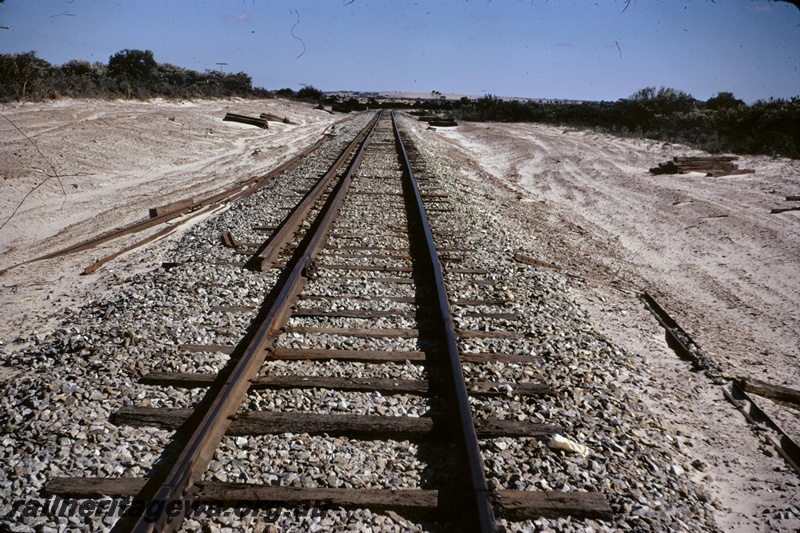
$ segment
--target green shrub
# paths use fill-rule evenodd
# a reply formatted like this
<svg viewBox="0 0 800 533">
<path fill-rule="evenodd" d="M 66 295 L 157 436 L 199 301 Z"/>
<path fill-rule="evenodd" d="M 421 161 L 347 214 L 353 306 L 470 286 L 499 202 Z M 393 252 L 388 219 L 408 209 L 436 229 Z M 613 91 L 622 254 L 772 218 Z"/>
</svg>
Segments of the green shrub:
<svg viewBox="0 0 800 533">
<path fill-rule="evenodd" d="M 125 49 L 111 56 L 107 64 L 75 60 L 70 61 L 57 68 L 36 57 L 35 52 L 0 55 L 0 101 L 17 100 L 38 100 L 62 96 L 79 97 L 110 97 L 147 98 L 158 96 L 173 98 L 212 97 L 263 97 L 271 95 L 263 89 L 254 89 L 249 75 L 243 72 L 228 74 L 217 71 L 208 71 L 201 73 L 168 64 L 158 64 L 151 51 L 131 50 Z"/>
<path fill-rule="evenodd" d="M 633 135 L 662 141 L 684 143 L 713 153 L 730 152 L 749 154 L 781 155 L 792 158 L 800 157 L 800 98 L 759 101 L 749 106 L 729 92 L 722 92 L 704 102 L 695 99 L 690 95 L 677 89 L 648 87 L 616 102 L 544 103 L 533 101 L 504 101 L 489 94 L 475 101 L 459 102 L 462 120 L 512 122 L 535 122 L 571 127 L 588 128 L 624 136 Z"/>
</svg>

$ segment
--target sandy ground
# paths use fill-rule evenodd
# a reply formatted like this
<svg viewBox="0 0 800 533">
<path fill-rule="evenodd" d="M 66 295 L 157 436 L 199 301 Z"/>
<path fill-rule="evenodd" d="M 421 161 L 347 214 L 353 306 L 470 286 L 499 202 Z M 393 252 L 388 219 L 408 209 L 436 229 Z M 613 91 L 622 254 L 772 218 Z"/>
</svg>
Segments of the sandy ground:
<svg viewBox="0 0 800 533">
<path fill-rule="evenodd" d="M 638 354 L 649 363 L 642 370 L 651 374 L 651 388 L 641 391 L 643 399 L 661 419 L 688 474 L 720 501 L 718 523 L 724 531 L 800 531 L 800 517 L 785 511 L 800 504 L 800 483 L 764 437 L 754 432 L 706 375 L 695 372 L 666 345 L 664 333 L 636 295 L 646 290 L 661 304 L 729 376 L 748 376 L 800 390 L 800 211 L 770 214 L 772 208 L 798 206 L 784 197 L 800 194 L 800 161 L 742 156 L 738 168 L 756 169 L 756 173 L 713 178 L 700 174 L 653 176 L 646 170 L 676 155 L 701 155 L 686 147 L 537 125 L 466 123 L 429 134 L 471 170 L 464 175 L 483 185 L 484 194 L 499 202 L 531 235 L 530 247 L 523 252 L 554 264 L 562 273 L 578 277 L 573 289 L 582 305 L 593 315 L 595 327 L 620 346 Z M 777 420 L 796 442 L 800 441 L 800 412 L 757 397 L 758 404 Z M 704 464 L 699 469 L 689 466 L 697 458 Z"/>
<path fill-rule="evenodd" d="M 0 112 L 7 120 L 0 120 L 0 174 L 2 178 L 0 248 L 3 254 L 1 268 L 40 254 L 51 246 L 55 235 L 61 243 L 75 236 L 80 240 L 100 225 L 114 227 L 147 218 L 149 208 L 218 191 L 251 176 L 265 172 L 314 142 L 338 117 L 301 105 L 279 100 L 244 100 L 189 102 L 80 101 L 62 100 L 1 107 Z M 271 122 L 268 130 L 221 120 L 227 112 L 256 116 L 264 112 L 287 118 L 295 125 Z M 22 202 L 20 208 L 9 221 L 8 216 Z"/>
<path fill-rule="evenodd" d="M 185 199 L 206 196 L 267 172 L 316 141 L 344 116 L 314 110 L 312 105 L 279 100 L 148 101 L 63 100 L 38 103 L 0 105 L 0 224 L 0 270 L 80 242 L 90 237 L 149 217 L 149 209 Z M 162 246 L 156 245 L 124 256 L 92 276 L 79 275 L 89 264 L 147 236 L 143 233 L 64 258 L 25 265 L 0 276 L 0 338 L 9 341 L 34 330 L 42 334 L 55 324 L 53 314 L 64 306 L 73 305 L 116 286 L 137 271 L 158 266 Z M 288 118 L 293 124 L 270 122 L 268 130 L 222 120 L 226 112 L 257 116 L 262 112 Z"/>
<path fill-rule="evenodd" d="M 800 161 L 743 156 L 739 167 L 755 169 L 757 173 L 709 179 L 701 175 L 651 176 L 646 169 L 675 155 L 693 155 L 687 148 L 534 125 L 467 124 L 428 133 L 431 140 L 465 165 L 464 177 L 474 181 L 502 215 L 514 220 L 530 235 L 530 245 L 522 252 L 556 264 L 559 272 L 573 276 L 576 298 L 595 316 L 595 326 L 618 345 L 643 357 L 652 385 L 640 394 L 662 420 L 666 435 L 689 475 L 720 501 L 718 523 L 724 531 L 796 531 L 800 526 L 787 509 L 800 507 L 800 484 L 792 472 L 704 375 L 695 373 L 666 346 L 663 333 L 635 295 L 643 289 L 651 293 L 730 376 L 749 376 L 800 389 L 800 320 L 800 211 L 769 215 L 770 208 L 790 206 L 783 197 L 800 194 Z M 63 101 L 0 106 L 0 270 L 115 227 L 145 218 L 149 208 L 215 191 L 265 172 L 317 140 L 339 117 L 283 100 L 171 102 Z M 10 344 L 15 338 L 55 327 L 58 311 L 116 287 L 135 272 L 157 267 L 169 238 L 125 255 L 90 276 L 78 275 L 86 266 L 132 242 L 135 238 L 58 259 L 25 265 L 0 275 L 0 342 Z M 271 123 L 268 131 L 220 120 L 226 111 L 254 115 L 265 112 L 287 117 L 298 125 Z M 761 401 L 800 440 L 799 412 Z"/>
</svg>

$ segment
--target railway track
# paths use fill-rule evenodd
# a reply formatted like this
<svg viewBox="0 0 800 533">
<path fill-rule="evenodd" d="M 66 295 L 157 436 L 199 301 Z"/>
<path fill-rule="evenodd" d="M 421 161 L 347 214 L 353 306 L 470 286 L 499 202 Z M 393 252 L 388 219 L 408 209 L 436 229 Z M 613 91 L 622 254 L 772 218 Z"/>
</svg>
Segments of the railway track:
<svg viewBox="0 0 800 533">
<path fill-rule="evenodd" d="M 800 474 L 800 446 L 768 415 L 763 411 L 746 391 L 746 380 L 725 380 L 721 372 L 692 338 L 646 291 L 639 296 L 646 307 L 665 330 L 669 345 L 684 359 L 692 363 L 694 371 L 703 371 L 715 384 L 720 385 L 724 397 L 738 409 L 751 424 L 761 432 L 766 440 L 796 473 Z"/>
<path fill-rule="evenodd" d="M 423 167 L 414 168 L 413 148 L 404 144 L 393 116 L 378 114 L 324 173 L 297 190 L 298 202 L 267 223 L 251 220 L 219 233 L 230 260 L 214 261 L 246 277 L 258 276 L 265 290 L 261 304 L 232 300 L 213 309 L 234 324 L 246 324 L 245 331 L 217 331 L 226 344 L 180 345 L 182 357 L 222 361 L 217 372 L 151 371 L 141 382 L 183 398 L 173 407 L 131 405 L 114 412 L 113 422 L 122 427 L 153 426 L 171 434 L 168 446 L 144 477 L 59 477 L 49 480 L 47 493 L 67 498 L 131 497 L 160 512 L 128 517 L 117 524 L 117 530 L 164 531 L 217 519 L 192 512 L 198 505 L 227 502 L 228 508 L 246 502 L 251 510 L 261 505 L 314 509 L 367 508 L 450 525 L 460 530 L 496 531 L 499 518 L 515 520 L 568 516 L 611 519 L 611 509 L 601 492 L 536 490 L 498 490 L 486 463 L 491 460 L 492 438 L 548 439 L 561 431 L 559 425 L 490 416 L 492 402 L 502 402 L 504 410 L 555 394 L 552 388 L 532 380 L 466 379 L 462 364 L 527 364 L 535 360 L 529 355 L 492 350 L 464 352 L 463 342 L 485 343 L 522 337 L 513 313 L 503 312 L 503 300 L 482 297 L 482 288 L 494 285 L 488 268 L 464 267 L 461 262 L 470 249 L 457 247 L 458 234 L 444 225 L 454 208 Z M 302 474 L 318 467 L 309 461 L 317 449 L 346 450 L 339 460 L 346 463 L 348 453 L 369 454 L 380 448 L 397 449 L 398 463 L 383 465 L 384 472 L 360 472 L 347 480 L 339 469 L 320 478 Z M 241 471 L 263 468 L 271 473 L 234 477 L 223 472 L 235 461 Z M 164 266 L 176 270 L 208 258 L 194 258 Z M 280 448 L 278 464 L 266 460 L 270 447 Z M 254 241 L 253 234 L 269 234 L 264 242 Z M 473 410 L 476 399 L 483 407 L 480 414 Z M 468 297 L 447 295 L 452 288 Z M 460 317 L 458 330 L 452 316 Z"/>
</svg>

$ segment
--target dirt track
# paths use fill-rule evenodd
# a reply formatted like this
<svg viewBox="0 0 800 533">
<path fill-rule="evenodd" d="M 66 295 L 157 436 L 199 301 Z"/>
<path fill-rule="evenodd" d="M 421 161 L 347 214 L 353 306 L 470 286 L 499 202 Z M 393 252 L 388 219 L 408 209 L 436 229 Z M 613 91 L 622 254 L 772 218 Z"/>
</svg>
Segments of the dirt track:
<svg viewBox="0 0 800 533">
<path fill-rule="evenodd" d="M 298 104 L 281 100 L 147 101 L 65 100 L 7 105 L 1 108 L 0 145 L 0 270 L 80 242 L 87 238 L 148 217 L 148 209 L 184 199 L 209 195 L 268 171 L 311 144 L 343 117 L 316 110 L 309 104 Z M 59 260 L 36 263 L 8 272 L 0 278 L 0 305 L 5 316 L 0 326 L 0 338 L 13 339 L 32 330 L 43 332 L 54 325 L 53 314 L 66 305 L 75 305 L 113 287 L 135 271 L 159 265 L 159 243 L 138 254 L 128 254 L 91 277 L 78 275 L 86 266 L 146 236 L 147 232 Z M 226 111 L 257 116 L 264 111 L 288 119 L 295 124 L 271 123 L 269 131 L 223 120 Z"/>
<path fill-rule="evenodd" d="M 736 163 L 757 173 L 709 179 L 699 174 L 652 176 L 645 170 L 675 155 L 693 155 L 683 147 L 533 125 L 463 124 L 456 129 L 426 132 L 432 142 L 464 166 L 463 177 L 474 182 L 500 216 L 526 229 L 531 239 L 525 253 L 556 264 L 562 273 L 584 279 L 573 284 L 576 296 L 595 318 L 596 327 L 623 348 L 641 354 L 648 362 L 652 386 L 640 394 L 676 437 L 675 454 L 701 459 L 708 468 L 688 473 L 721 501 L 718 523 L 726 531 L 758 531 L 762 511 L 800 507 L 797 480 L 703 375 L 695 374 L 666 347 L 663 334 L 635 296 L 642 288 L 653 294 L 729 375 L 751 376 L 800 389 L 800 211 L 769 215 L 770 208 L 790 206 L 783 197 L 800 194 L 800 161 L 746 156 Z M 38 150 L 6 120 L 0 120 L 0 241 L 0 269 L 82 240 L 86 236 L 146 217 L 149 208 L 222 188 L 270 169 L 317 139 L 338 117 L 279 100 L 170 103 L 63 101 L 5 106 L 0 111 L 36 143 Z M 7 342 L 34 329 L 43 332 L 54 325 L 53 314 L 65 306 L 77 305 L 139 270 L 157 267 L 163 242 L 124 256 L 91 277 L 77 275 L 96 258 L 120 249 L 125 241 L 92 251 L 13 270 L 0 277 L 0 338 Z M 220 120 L 226 111 L 257 115 L 263 111 L 290 118 L 299 125 L 271 124 L 269 132 Z M 800 441 L 798 413 L 766 403 L 794 435 Z M 61 180 L 50 178 L 53 164 Z"/>
<path fill-rule="evenodd" d="M 602 273 L 607 281 L 637 290 L 647 289 L 670 307 L 706 350 L 711 351 L 731 375 L 750 374 L 756 364 L 762 377 L 800 388 L 800 345 L 797 341 L 800 336 L 800 211 L 771 215 L 771 208 L 792 206 L 784 197 L 800 192 L 800 161 L 746 157 L 738 161 L 739 167 L 757 169 L 757 173 L 711 178 L 698 173 L 655 176 L 645 170 L 678 154 L 695 154 L 687 148 L 532 125 L 504 125 L 466 124 L 441 136 L 519 197 L 519 207 L 538 226 L 557 233 L 546 257 L 592 278 Z M 569 248 L 555 246 L 560 241 Z"/>
</svg>

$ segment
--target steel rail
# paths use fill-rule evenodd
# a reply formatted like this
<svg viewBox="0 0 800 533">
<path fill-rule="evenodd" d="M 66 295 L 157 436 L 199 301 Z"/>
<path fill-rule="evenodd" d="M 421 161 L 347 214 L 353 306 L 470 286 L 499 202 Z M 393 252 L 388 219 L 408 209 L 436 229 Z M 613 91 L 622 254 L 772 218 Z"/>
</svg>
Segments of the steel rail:
<svg viewBox="0 0 800 533">
<path fill-rule="evenodd" d="M 114 526 L 114 531 L 171 531 L 181 527 L 186 517 L 204 502 L 315 502 L 347 508 L 396 509 L 449 519 L 466 531 L 497 531 L 495 513 L 509 520 L 568 517 L 611 519 L 613 513 L 602 493 L 565 493 L 545 491 L 497 491 L 490 494 L 477 436 L 539 436 L 557 431 L 557 427 L 503 420 L 473 421 L 461 366 L 458 345 L 440 262 L 422 200 L 430 196 L 420 193 L 396 119 L 386 125 L 386 115 L 378 115 L 356 156 L 348 157 L 348 169 L 332 188 L 327 187 L 320 209 L 294 246 L 276 285 L 266 297 L 248 334 L 235 347 L 211 345 L 181 347 L 189 351 L 218 351 L 233 356 L 227 366 L 215 376 L 210 374 L 201 386 L 209 387 L 201 403 L 193 409 L 122 408 L 111 419 L 118 425 L 151 426 L 178 430 L 173 446 L 178 457 L 147 478 L 56 478 L 47 483 L 47 494 L 93 498 L 100 494 L 131 497 L 161 509 L 139 516 L 127 515 Z M 326 239 L 341 236 L 334 226 L 346 194 L 372 192 L 373 179 L 390 179 L 393 192 L 400 181 L 403 192 L 383 193 L 402 198 L 409 241 L 402 249 L 414 253 L 414 277 L 399 279 L 417 284 L 416 298 L 389 298 L 415 304 L 421 330 L 400 329 L 404 335 L 411 332 L 423 342 L 434 341 L 436 347 L 422 351 L 288 350 L 274 347 L 276 337 L 301 328 L 285 327 L 290 316 L 297 316 L 294 306 L 316 270 L 338 269 L 344 265 L 316 265 L 317 255 L 327 248 L 340 248 Z M 341 434 L 357 438 L 444 438 L 457 445 L 457 467 L 451 471 L 456 481 L 437 490 L 301 489 L 254 484 L 218 483 L 203 480 L 224 435 L 277 433 Z M 399 359 L 433 363 L 447 375 L 430 393 L 446 400 L 447 410 L 424 421 L 414 418 L 311 415 L 281 413 L 276 416 L 240 409 L 247 392 L 264 380 L 259 377 L 265 359 L 341 359 L 375 363 Z M 368 191 L 347 191 L 364 158 L 368 158 L 374 131 L 376 157 L 388 158 L 387 146 L 395 148 L 391 173 L 361 172 L 360 176 L 369 182 Z M 336 330 L 350 336 L 384 336 L 393 329 L 343 328 Z M 163 384 L 177 386 L 172 372 Z M 303 384 L 308 386 L 305 376 L 292 376 Z M 346 216 L 364 216 L 359 210 Z M 456 269 L 476 273 L 484 270 Z M 353 228 L 352 221 L 341 227 Z M 484 362 L 483 353 L 475 362 Z"/>
<path fill-rule="evenodd" d="M 278 228 L 254 259 L 256 269 L 263 271 L 269 268 L 273 264 L 285 242 L 296 232 L 306 218 L 308 213 L 327 188 L 331 181 L 350 156 L 355 148 L 367 134 L 368 130 L 379 121 L 379 113 L 370 122 L 354 139 L 342 153 L 327 172 L 295 208 L 292 213 Z"/>
<path fill-rule="evenodd" d="M 732 382 L 730 392 L 723 386 L 722 391 L 727 400 L 735 406 L 752 425 L 761 430 L 768 428 L 777 434 L 779 441 L 775 440 L 771 435 L 765 433 L 766 437 L 781 456 L 796 473 L 800 475 L 800 448 L 784 430 L 765 412 L 755 402 L 736 382 Z"/>
<path fill-rule="evenodd" d="M 492 503 L 492 498 L 485 475 L 485 469 L 469 404 L 467 388 L 464 379 L 453 320 L 442 269 L 434 243 L 431 229 L 424 207 L 422 199 L 394 113 L 391 114 L 398 146 L 402 156 L 402 163 L 405 168 L 404 174 L 409 183 L 414 196 L 413 209 L 418 218 L 425 243 L 423 260 L 434 279 L 434 297 L 438 303 L 434 316 L 435 320 L 440 322 L 442 338 L 446 347 L 447 362 L 456 408 L 461 439 L 464 446 L 465 460 L 467 466 L 476 530 L 485 533 L 498 531 Z"/>
<path fill-rule="evenodd" d="M 713 363 L 707 359 L 705 355 L 694 340 L 679 325 L 655 300 L 649 293 L 644 292 L 639 295 L 646 307 L 665 330 L 668 337 L 683 357 L 691 361 L 696 370 L 702 370 L 715 375 L 719 375 L 719 371 Z"/>
<path fill-rule="evenodd" d="M 781 439 L 777 442 L 769 435 L 767 438 L 792 469 L 800 475 L 800 446 L 765 412 L 759 407 L 753 398 L 749 396 L 741 386 L 734 381 L 730 383 L 731 389 L 730 393 L 726 388 L 720 372 L 713 363 L 696 354 L 702 352 L 698 345 L 658 303 L 648 293 L 644 292 L 640 295 L 646 306 L 665 330 L 669 339 L 675 343 L 675 348 L 682 353 L 684 357 L 690 359 L 697 368 L 705 371 L 706 375 L 720 385 L 725 398 L 741 412 L 749 422 L 760 429 L 768 428 L 776 433 Z M 746 403 L 750 409 L 744 408 Z M 691 345 L 697 349 L 692 350 Z"/>
<path fill-rule="evenodd" d="M 340 183 L 337 191 L 315 232 L 307 242 L 305 249 L 290 272 L 277 297 L 270 307 L 263 322 L 253 336 L 246 349 L 219 390 L 162 484 L 156 491 L 151 501 L 166 502 L 192 500 L 197 491 L 196 484 L 207 469 L 220 442 L 233 420 L 267 355 L 267 349 L 281 333 L 281 328 L 285 325 L 291 306 L 304 285 L 306 271 L 323 245 L 349 185 L 375 129 L 377 120 L 369 124 L 369 130 L 348 171 Z M 157 531 L 175 531 L 182 525 L 185 515 L 171 516 L 161 514 L 159 521 L 149 523 L 145 516 L 140 517 L 131 530 L 139 533 Z"/>
<path fill-rule="evenodd" d="M 439 202 L 440 194 L 421 194 L 396 120 L 382 113 L 356 137 L 364 141 L 350 145 L 358 153 L 340 156 L 347 170 L 337 172 L 318 200 L 307 212 L 309 229 L 285 233 L 285 239 L 295 238 L 299 242 L 282 250 L 280 278 L 258 308 L 258 315 L 236 346 L 182 345 L 179 350 L 228 353 L 232 358 L 217 375 L 166 373 L 152 385 L 206 387 L 202 401 L 191 409 L 133 407 L 120 409 L 110 419 L 118 426 L 149 426 L 178 431 L 161 457 L 167 464 L 143 478 L 58 477 L 49 481 L 44 493 L 72 498 L 131 497 L 148 508 L 144 514 L 124 513 L 113 531 L 173 531 L 210 502 L 229 506 L 235 502 L 329 508 L 389 510 L 451 522 L 462 531 L 497 531 L 496 516 L 512 521 L 567 517 L 612 520 L 613 513 L 602 493 L 565 493 L 557 491 L 489 491 L 477 437 L 540 437 L 560 430 L 555 426 L 502 419 L 476 420 L 472 417 L 460 361 L 531 361 L 530 357 L 504 354 L 459 354 L 450 305 L 445 289 L 443 271 L 427 215 L 443 209 L 425 209 L 421 200 Z M 396 490 L 392 489 L 283 487 L 252 483 L 216 482 L 205 479 L 223 440 L 239 435 L 259 435 L 301 433 L 362 439 L 435 440 L 456 446 L 455 465 L 446 467 L 448 482 L 435 489 Z M 264 360 L 335 360 L 383 363 L 408 360 L 436 366 L 431 381 L 392 383 L 387 393 L 422 393 L 444 399 L 444 413 L 436 407 L 426 418 L 258 412 L 243 408 L 248 391 L 261 386 L 303 388 L 310 386 L 346 391 L 364 388 L 365 384 L 316 380 L 300 374 L 275 380 L 262 377 Z M 416 284 L 414 298 L 379 295 L 376 299 L 414 304 L 417 328 L 346 328 L 286 327 L 290 316 L 332 316 L 327 307 L 299 312 L 293 306 L 301 299 L 374 299 L 347 294 L 346 284 L 334 295 L 302 294 L 315 272 L 385 268 L 413 274 L 402 278 L 369 277 L 377 282 Z M 320 332 L 371 338 L 402 336 L 419 339 L 423 351 L 394 351 L 329 349 L 276 348 L 276 339 L 293 331 L 306 333 Z M 386 250 L 412 263 L 413 267 L 333 264 L 317 257 L 329 257 L 335 249 L 337 256 L 383 257 Z M 391 242 L 372 239 L 377 246 L 342 246 L 342 240 L 365 235 L 360 220 L 382 222 Z M 384 202 L 362 207 L 363 195 L 385 195 Z M 372 313 L 358 306 L 358 312 L 346 313 L 347 318 L 370 318 Z M 306 198 L 325 170 L 314 171 L 315 184 L 298 191 Z M 454 305 L 489 305 L 490 300 L 459 300 Z M 325 282 L 362 278 L 333 273 Z M 486 269 L 454 268 L 453 272 L 485 274 Z M 217 311 L 250 310 L 240 305 L 211 309 Z M 360 250 L 379 251 L 372 255 L 343 253 Z M 390 248 L 397 234 L 406 234 L 401 243 Z M 228 232 L 228 246 L 237 246 L 234 237 Z M 384 386 L 370 379 L 370 390 Z M 457 333 L 461 336 L 479 332 L 470 330 Z M 472 384 L 470 397 L 480 392 Z M 500 318 L 501 313 L 480 314 Z M 375 165 L 364 164 L 375 156 Z"/>
</svg>

